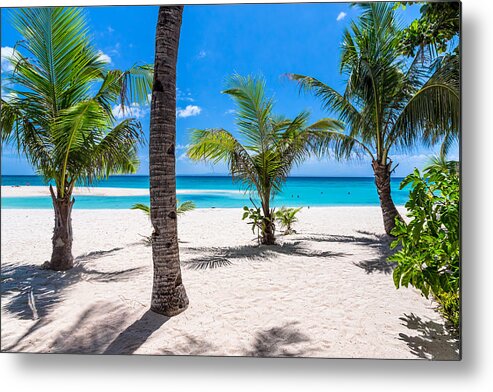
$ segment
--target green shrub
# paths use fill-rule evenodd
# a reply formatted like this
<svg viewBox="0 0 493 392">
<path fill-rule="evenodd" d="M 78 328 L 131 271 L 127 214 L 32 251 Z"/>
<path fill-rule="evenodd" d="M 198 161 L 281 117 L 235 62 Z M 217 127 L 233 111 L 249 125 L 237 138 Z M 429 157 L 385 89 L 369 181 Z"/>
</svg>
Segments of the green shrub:
<svg viewBox="0 0 493 392">
<path fill-rule="evenodd" d="M 250 221 L 246 223 L 252 226 L 252 232 L 257 235 L 257 239 L 259 244 L 261 243 L 261 239 L 266 231 L 269 222 L 275 233 L 275 226 L 269 217 L 264 216 L 260 207 L 249 208 L 248 206 L 244 206 L 242 220 L 248 219 Z M 272 210 L 272 215 L 275 215 L 274 210 Z"/>
<path fill-rule="evenodd" d="M 389 260 L 398 263 L 393 273 L 393 279 L 396 287 L 411 285 L 420 290 L 427 299 L 432 293 L 445 317 L 457 326 L 459 321 L 460 257 L 459 251 L 460 243 L 460 216 L 459 201 L 460 185 L 456 162 L 441 162 L 435 163 L 427 168 L 422 175 L 417 169 L 403 180 L 401 184 L 401 189 L 408 185 L 413 186 L 406 207 L 408 211 L 409 224 L 396 219 L 396 226 L 392 232 L 397 239 L 391 243 L 391 248 L 401 247 Z"/>
<path fill-rule="evenodd" d="M 460 303 L 459 292 L 454 293 L 448 292 L 443 292 L 437 296 L 437 300 L 439 304 L 439 308 L 442 313 L 446 319 L 450 321 L 456 328 L 459 324 L 460 316 Z"/>
<path fill-rule="evenodd" d="M 281 227 L 285 229 L 283 235 L 295 234 L 296 232 L 292 227 L 293 224 L 298 221 L 296 215 L 303 207 L 297 208 L 289 208 L 282 206 L 275 214 L 276 220 L 278 221 Z"/>
</svg>

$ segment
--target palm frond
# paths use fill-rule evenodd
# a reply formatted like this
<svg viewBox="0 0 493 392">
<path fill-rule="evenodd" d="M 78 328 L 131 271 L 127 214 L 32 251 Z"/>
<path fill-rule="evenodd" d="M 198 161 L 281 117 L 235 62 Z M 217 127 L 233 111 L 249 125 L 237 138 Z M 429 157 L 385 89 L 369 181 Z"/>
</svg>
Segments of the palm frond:
<svg viewBox="0 0 493 392">
<path fill-rule="evenodd" d="M 99 179 L 106 178 L 111 174 L 116 174 L 135 173 L 138 167 L 139 161 L 137 154 L 137 146 L 144 141 L 144 135 L 141 129 L 140 123 L 132 119 L 124 119 L 103 136 L 97 140 L 91 140 L 90 149 L 83 149 L 77 154 L 85 159 L 80 165 L 79 173 L 82 180 L 85 184 L 89 185 L 94 181 Z"/>
<path fill-rule="evenodd" d="M 244 77 L 235 73 L 228 81 L 227 89 L 222 93 L 230 95 L 237 105 L 237 119 L 236 121 L 239 131 L 248 142 L 247 147 L 253 150 L 266 147 L 265 143 L 267 135 L 269 131 L 269 119 L 271 116 L 273 104 L 273 100 L 265 98 L 265 81 L 261 78 L 255 78 L 250 76 Z"/>
<path fill-rule="evenodd" d="M 83 9 L 70 7 L 51 7 L 49 8 L 21 8 L 12 14 L 12 24 L 21 34 L 24 38 L 18 46 L 29 53 L 30 62 L 20 61 L 14 64 L 16 70 L 13 80 L 16 84 L 27 86 L 38 97 L 52 117 L 56 117 L 58 111 L 63 105 L 68 106 L 88 94 L 90 83 L 96 79 L 104 66 L 97 52 L 91 45 L 85 15 Z"/>
<path fill-rule="evenodd" d="M 105 177 L 112 173 L 134 173 L 138 165 L 137 146 L 143 139 L 140 123 L 133 118 L 118 123 L 112 114 L 113 104 L 130 102 L 144 103 L 148 101 L 152 83 L 152 66 L 138 64 L 126 71 L 108 70 L 108 65 L 93 45 L 89 33 L 85 13 L 82 8 L 64 7 L 45 8 L 23 8 L 12 11 L 12 24 L 23 38 L 17 45 L 11 60 L 14 70 L 8 76 L 8 86 L 12 96 L 7 100 L 2 99 L 0 118 L 2 126 L 2 142 L 16 145 L 19 152 L 24 155 L 40 174 L 48 180 L 55 180 L 60 197 L 78 182 L 91 184 L 94 179 Z"/>
<path fill-rule="evenodd" d="M 177 207 L 176 211 L 178 215 L 182 215 L 187 212 L 194 210 L 196 207 L 195 203 L 192 201 L 191 200 L 180 203 L 178 199 L 177 202 Z"/>
<path fill-rule="evenodd" d="M 187 201 L 180 203 L 178 199 L 177 201 L 177 205 L 176 210 L 177 215 L 182 215 L 188 212 L 193 210 L 197 207 L 193 201 Z M 133 210 L 139 210 L 143 212 L 148 216 L 150 216 L 150 206 L 142 203 L 136 203 L 130 208 Z"/>
<path fill-rule="evenodd" d="M 14 144 L 19 154 L 24 154 L 32 165 L 47 179 L 54 178 L 53 151 L 53 147 L 50 141 L 50 136 L 43 128 L 37 127 L 25 113 L 25 103 L 16 99 L 9 101 L 2 100 L 1 105 L 0 112 L 2 139 L 2 143 Z"/>
<path fill-rule="evenodd" d="M 133 103 L 146 104 L 150 103 L 149 95 L 152 91 L 153 77 L 154 72 L 153 65 L 147 64 L 145 65 L 136 65 L 127 70 L 122 73 L 121 78 L 120 97 L 122 108 L 124 109 L 126 105 Z"/>
<path fill-rule="evenodd" d="M 136 203 L 130 208 L 133 210 L 139 210 L 143 212 L 148 216 L 150 216 L 150 206 L 142 203 Z"/>
<path fill-rule="evenodd" d="M 358 134 L 360 129 L 365 125 L 364 119 L 359 112 L 348 99 L 332 88 L 314 78 L 307 76 L 295 74 L 288 74 L 289 78 L 298 82 L 300 91 L 311 92 L 317 97 L 321 99 L 324 110 L 335 111 L 338 115 L 340 120 L 347 125 L 353 134 Z"/>
<path fill-rule="evenodd" d="M 409 100 L 404 107 L 396 120 L 392 130 L 393 137 L 388 141 L 393 142 L 395 141 L 398 146 L 408 147 L 412 145 L 418 137 L 424 142 L 433 145 L 445 138 L 448 143 L 453 138 L 458 136 L 460 125 L 460 100 L 459 87 L 455 73 L 451 73 L 448 69 L 439 68 L 435 73 Z"/>
<path fill-rule="evenodd" d="M 223 161 L 228 164 L 233 179 L 241 181 L 245 187 L 249 190 L 259 186 L 259 181 L 255 167 L 256 163 L 245 147 L 229 132 L 225 130 L 219 129 L 199 130 L 197 129 L 192 132 L 190 146 L 187 151 L 188 157 L 193 160 L 204 160 L 216 163 Z"/>
</svg>

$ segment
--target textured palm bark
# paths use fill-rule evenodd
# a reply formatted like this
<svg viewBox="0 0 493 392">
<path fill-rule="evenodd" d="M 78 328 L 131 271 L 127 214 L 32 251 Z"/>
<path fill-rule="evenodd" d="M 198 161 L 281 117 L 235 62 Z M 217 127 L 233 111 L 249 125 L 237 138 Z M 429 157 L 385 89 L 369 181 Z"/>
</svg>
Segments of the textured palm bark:
<svg viewBox="0 0 493 392">
<path fill-rule="evenodd" d="M 183 6 L 162 6 L 159 10 L 156 38 L 154 78 L 152 97 L 149 152 L 150 164 L 150 189 L 151 221 L 153 226 L 152 243 L 152 250 L 154 273 L 151 306 L 151 311 L 168 316 L 174 316 L 182 312 L 187 308 L 189 301 L 182 280 L 180 265 L 177 231 L 176 196 L 175 155 L 176 125 L 176 66 L 182 16 Z"/>
<path fill-rule="evenodd" d="M 275 243 L 275 228 L 274 224 L 271 219 L 271 217 L 266 217 L 265 221 L 264 219 L 265 230 L 263 234 L 261 239 L 261 243 L 265 245 L 274 245 Z"/>
<path fill-rule="evenodd" d="M 72 220 L 71 218 L 72 208 L 75 201 L 69 193 L 62 198 L 58 198 L 55 194 L 51 185 L 49 186 L 55 213 L 55 223 L 52 240 L 52 253 L 50 262 L 46 267 L 53 270 L 62 271 L 72 269 L 74 260 L 72 253 L 73 234 L 72 229 Z"/>
<path fill-rule="evenodd" d="M 261 244 L 266 245 L 275 245 L 275 229 L 274 218 L 269 204 L 266 202 L 262 203 L 262 207 L 264 215 L 263 226 L 264 224 L 264 230 L 261 237 Z"/>
<path fill-rule="evenodd" d="M 390 171 L 391 167 L 391 161 L 387 164 L 381 164 L 379 161 L 375 160 L 371 162 L 375 177 L 375 182 L 377 189 L 383 216 L 384 227 L 387 234 L 390 235 L 392 230 L 394 227 L 396 218 L 403 220 L 396 208 L 391 196 L 391 187 L 390 185 L 391 175 Z"/>
</svg>

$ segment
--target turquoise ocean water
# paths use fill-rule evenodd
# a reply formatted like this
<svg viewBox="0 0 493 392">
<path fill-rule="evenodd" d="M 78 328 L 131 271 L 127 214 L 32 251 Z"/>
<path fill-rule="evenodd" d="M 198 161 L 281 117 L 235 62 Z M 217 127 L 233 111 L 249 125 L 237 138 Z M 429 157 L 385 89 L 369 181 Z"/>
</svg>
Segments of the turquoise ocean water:
<svg viewBox="0 0 493 392">
<path fill-rule="evenodd" d="M 275 197 L 273 206 L 379 206 L 379 201 L 373 178 L 343 177 L 292 177 L 287 180 L 282 192 Z M 240 185 L 232 182 L 231 177 L 179 176 L 177 180 L 177 196 L 180 201 L 193 200 L 198 208 L 236 208 L 250 205 L 249 194 L 242 191 Z M 109 197 L 93 196 L 77 196 L 74 208 L 79 209 L 127 209 L 136 203 L 149 203 L 149 196 L 113 196 Z M 52 209 L 50 196 L 44 197 L 1 197 L 1 208 L 21 208 Z M 134 188 L 149 188 L 149 176 L 112 176 L 107 180 L 97 183 L 95 187 Z M 2 176 L 2 186 L 28 185 L 35 186 L 46 185 L 40 177 L 34 176 Z M 394 178 L 391 183 L 394 202 L 398 205 L 404 205 L 408 197 L 409 189 L 399 190 L 400 178 Z"/>
</svg>

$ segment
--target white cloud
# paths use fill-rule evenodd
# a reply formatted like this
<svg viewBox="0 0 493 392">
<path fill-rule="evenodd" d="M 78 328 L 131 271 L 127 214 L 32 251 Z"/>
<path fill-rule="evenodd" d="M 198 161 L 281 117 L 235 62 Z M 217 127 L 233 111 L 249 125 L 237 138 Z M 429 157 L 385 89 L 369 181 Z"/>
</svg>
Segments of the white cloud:
<svg viewBox="0 0 493 392">
<path fill-rule="evenodd" d="M 184 118 L 192 116 L 196 116 L 200 114 L 202 110 L 203 109 L 198 106 L 194 105 L 187 105 L 184 109 L 180 108 L 176 108 L 176 114 L 178 118 Z"/>
<path fill-rule="evenodd" d="M 207 56 L 207 52 L 205 50 L 202 50 L 198 53 L 197 57 L 198 59 L 202 59 L 206 57 Z"/>
<path fill-rule="evenodd" d="M 340 12 L 337 17 L 336 20 L 339 21 L 343 20 L 347 15 L 345 12 Z"/>
<path fill-rule="evenodd" d="M 182 154 L 178 156 L 177 160 L 180 161 L 188 160 L 189 159 L 186 152 L 182 153 Z"/>
<path fill-rule="evenodd" d="M 14 67 L 10 59 L 14 56 L 15 52 L 16 52 L 14 48 L 6 46 L 7 47 L 1 47 L 1 53 L 0 51 L 1 61 L 1 72 L 8 72 L 13 71 Z"/>
<path fill-rule="evenodd" d="M 108 25 L 107 30 L 110 34 L 114 32 L 115 31 L 110 25 L 109 27 Z"/>
<path fill-rule="evenodd" d="M 120 42 L 117 42 L 114 46 L 108 49 L 108 53 L 113 56 L 120 56 L 121 44 Z"/>
<path fill-rule="evenodd" d="M 175 149 L 179 151 L 180 150 L 184 150 L 189 148 L 190 146 L 190 144 L 182 145 L 184 144 L 177 144 L 175 148 Z"/>
<path fill-rule="evenodd" d="M 128 106 L 125 106 L 117 105 L 113 107 L 112 112 L 115 118 L 119 120 L 129 118 L 141 119 L 147 114 L 148 110 L 144 108 L 137 103 L 132 103 Z"/>
<path fill-rule="evenodd" d="M 195 101 L 192 97 L 190 92 L 185 93 L 182 91 L 177 87 L 176 90 L 176 97 L 177 101 L 184 101 L 193 102 Z"/>
<path fill-rule="evenodd" d="M 98 59 L 103 62 L 108 64 L 111 63 L 111 57 L 100 50 L 99 52 L 98 50 Z"/>
<path fill-rule="evenodd" d="M 225 115 L 234 114 L 236 113 L 236 110 L 234 109 L 230 109 L 228 110 L 224 113 Z"/>
</svg>

